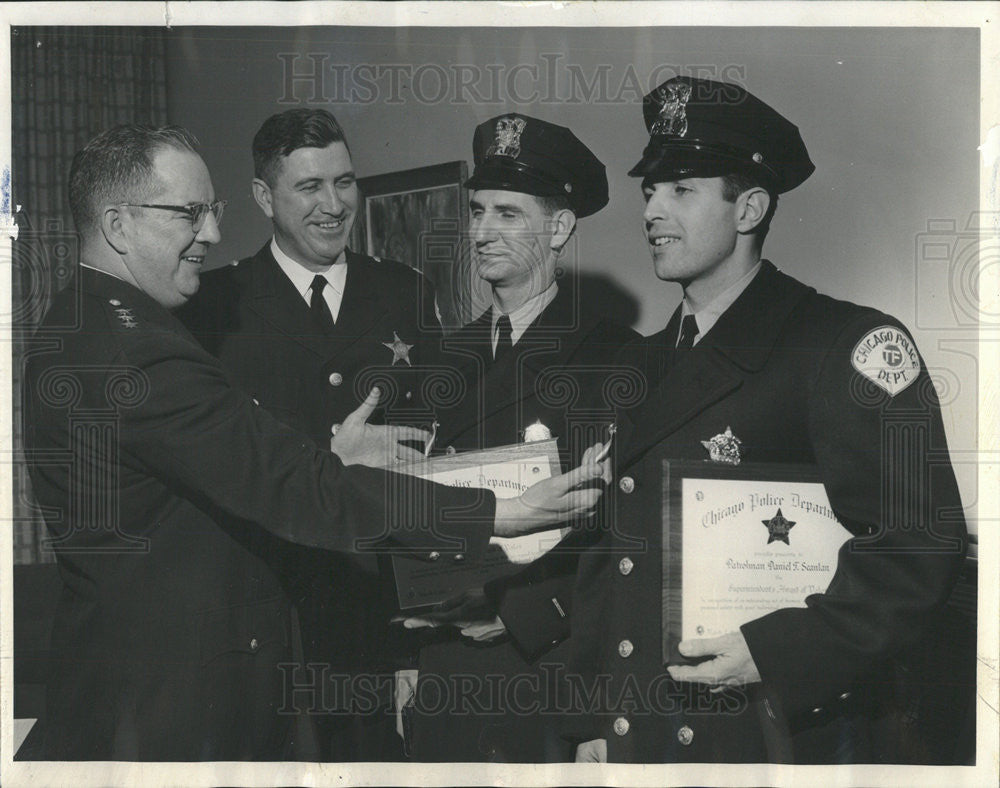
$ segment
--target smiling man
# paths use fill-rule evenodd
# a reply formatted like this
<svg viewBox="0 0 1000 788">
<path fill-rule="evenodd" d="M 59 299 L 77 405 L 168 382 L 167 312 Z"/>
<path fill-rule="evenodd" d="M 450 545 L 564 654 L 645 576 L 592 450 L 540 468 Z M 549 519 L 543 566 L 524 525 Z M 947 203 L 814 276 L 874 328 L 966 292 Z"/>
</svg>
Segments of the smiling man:
<svg viewBox="0 0 1000 788">
<path fill-rule="evenodd" d="M 346 135 L 333 115 L 322 109 L 294 109 L 268 117 L 251 144 L 255 170 L 251 186 L 254 199 L 273 226 L 273 237 L 253 256 L 204 275 L 201 293 L 181 315 L 195 334 L 234 376 L 234 381 L 280 419 L 322 444 L 330 439 L 331 429 L 359 405 L 359 397 L 377 381 L 382 383 L 385 410 L 396 423 L 420 409 L 420 366 L 438 335 L 432 286 L 417 271 L 403 264 L 356 253 L 347 247 L 361 201 Z M 318 749 L 304 748 L 302 758 L 341 761 L 400 759 L 401 752 L 392 717 L 379 710 L 390 702 L 385 677 L 393 666 L 386 645 L 391 607 L 384 603 L 375 554 L 342 558 L 287 548 L 276 557 L 299 608 L 306 660 L 314 664 L 315 700 L 308 719 L 316 722 Z M 352 715 L 374 693 L 379 695 L 381 708 Z M 380 410 L 374 420 L 386 418 Z"/>
<path fill-rule="evenodd" d="M 510 113 L 479 124 L 473 137 L 474 173 L 466 184 L 470 191 L 470 232 L 477 275 L 491 286 L 492 306 L 478 319 L 443 340 L 444 351 L 437 363 L 453 366 L 462 377 L 464 395 L 453 408 L 438 410 L 440 444 L 463 451 L 504 446 L 551 436 L 557 439 L 564 467 L 572 465 L 588 443 L 605 438 L 614 413 L 607 381 L 623 381 L 625 373 L 610 364 L 616 351 L 639 335 L 614 322 L 612 314 L 583 308 L 575 236 L 578 220 L 597 213 L 609 202 L 605 166 L 570 129 L 530 116 Z M 568 656 L 570 598 L 579 546 L 588 535 L 577 531 L 518 576 L 488 584 L 484 597 L 472 593 L 467 604 L 447 617 L 453 620 L 478 619 L 472 626 L 439 629 L 421 652 L 413 728 L 413 754 L 417 760 L 535 762 L 566 760 L 566 745 L 556 734 L 553 715 L 529 713 L 555 696 L 552 674 L 542 664 L 562 665 Z M 433 687 L 442 682 L 456 693 L 445 711 L 433 708 Z"/>
<path fill-rule="evenodd" d="M 813 763 L 879 761 L 893 756 L 873 749 L 873 723 L 892 703 L 889 666 L 926 637 L 926 626 L 948 597 L 962 562 L 966 534 L 934 386 L 903 325 L 887 314 L 819 294 L 762 258 L 762 245 L 780 196 L 802 184 L 815 170 L 796 126 L 740 86 L 678 76 L 658 87 L 643 102 L 649 142 L 630 175 L 642 179 L 642 221 L 657 277 L 682 285 L 684 299 L 664 330 L 639 342 L 629 358 L 645 371 L 649 394 L 639 406 L 619 413 L 618 489 L 614 525 L 581 561 L 572 625 L 582 686 L 604 677 L 602 716 L 591 705 L 577 706 L 578 760 L 752 762 L 771 760 Z M 850 533 L 828 588 L 801 603 L 751 620 L 720 637 L 684 640 L 665 665 L 661 640 L 664 557 L 664 460 L 808 464 L 816 467 L 838 520 Z M 762 534 L 760 548 L 783 536 L 770 528 Z"/>
<path fill-rule="evenodd" d="M 408 551 L 461 552 L 471 562 L 484 552 L 491 533 L 507 536 L 554 525 L 583 511 L 600 494 L 593 489 L 563 495 L 577 483 L 603 474 L 599 467 L 537 483 L 518 499 L 498 501 L 489 493 L 442 487 L 381 469 L 392 456 L 415 459 L 421 456 L 398 441 L 430 437 L 420 429 L 365 425 L 378 397 L 373 394 L 347 418 L 329 450 L 282 424 L 231 383 L 222 366 L 196 342 L 172 312 L 198 285 L 198 272 L 207 249 L 219 240 L 220 205 L 191 135 L 182 128 L 126 125 L 101 133 L 75 154 L 70 175 L 70 205 L 82 241 L 80 269 L 38 327 L 39 348 L 28 358 L 24 386 L 26 455 L 35 496 L 44 514 L 63 583 L 52 631 L 53 658 L 41 728 L 45 760 L 201 761 L 280 760 L 287 758 L 292 716 L 283 667 L 292 660 L 290 604 L 270 561 L 277 546 L 288 541 L 311 549 L 350 552 L 361 538 Z M 442 522 L 445 509 L 471 518 L 463 523 Z"/>
</svg>

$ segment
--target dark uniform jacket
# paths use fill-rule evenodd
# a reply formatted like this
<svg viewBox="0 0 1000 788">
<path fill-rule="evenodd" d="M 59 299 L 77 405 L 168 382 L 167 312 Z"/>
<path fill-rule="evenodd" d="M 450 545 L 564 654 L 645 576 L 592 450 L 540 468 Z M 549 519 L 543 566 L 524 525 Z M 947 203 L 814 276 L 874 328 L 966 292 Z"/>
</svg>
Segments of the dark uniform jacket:
<svg viewBox="0 0 1000 788">
<path fill-rule="evenodd" d="M 429 761 L 512 761 L 540 762 L 564 759 L 566 745 L 552 734 L 554 716 L 528 712 L 555 701 L 554 673 L 536 663 L 564 664 L 569 656 L 569 617 L 579 544 L 588 534 L 576 533 L 512 579 L 488 584 L 510 639 L 487 644 L 475 643 L 446 627 L 434 633 L 445 640 L 427 645 L 421 651 L 413 750 L 415 759 Z M 588 444 L 605 439 L 614 413 L 614 384 L 622 376 L 609 362 L 622 345 L 639 335 L 582 310 L 572 291 L 564 288 L 522 335 L 509 354 L 493 361 L 490 311 L 445 339 L 434 368 L 457 370 L 463 382 L 456 389 L 465 393 L 452 406 L 438 409 L 440 444 L 462 451 L 521 443 L 527 427 L 539 421 L 558 439 L 564 471 L 573 465 Z M 441 686 L 447 686 L 454 704 L 442 713 L 438 708 Z M 500 678 L 499 694 L 487 686 L 486 677 Z M 470 676 L 466 685 L 457 679 Z"/>
<path fill-rule="evenodd" d="M 875 328 L 903 331 L 897 320 L 873 310 L 822 296 L 766 263 L 751 284 L 691 351 L 673 351 L 679 324 L 679 310 L 663 332 L 641 341 L 630 358 L 645 371 L 651 390 L 641 405 L 620 414 L 615 515 L 597 547 L 581 557 L 572 624 L 576 669 L 582 676 L 570 725 L 579 739 L 606 738 L 609 762 L 742 762 L 791 757 L 806 762 L 866 760 L 865 743 L 855 723 L 869 713 L 864 704 L 886 679 L 878 669 L 919 640 L 929 613 L 944 603 L 960 568 L 966 539 L 962 509 L 949 459 L 935 390 L 923 364 L 914 383 L 891 396 L 852 367 L 852 351 Z M 854 537 L 841 549 L 836 574 L 826 593 L 809 596 L 806 608 L 780 610 L 741 627 L 764 683 L 715 696 L 693 684 L 672 682 L 661 659 L 662 460 L 708 460 L 703 442 L 729 428 L 743 443 L 743 460 L 761 463 L 805 463 L 817 465 L 835 514 Z M 593 702 L 584 692 L 603 673 L 611 679 Z"/>
<path fill-rule="evenodd" d="M 218 361 L 202 348 L 173 315 L 133 286 L 104 273 L 81 267 L 74 284 L 58 295 L 36 338 L 52 342 L 27 360 L 25 449 L 35 493 L 53 538 L 64 586 L 53 628 L 54 674 L 47 692 L 45 754 L 50 759 L 228 760 L 281 758 L 290 715 L 284 712 L 281 663 L 289 661 L 289 601 L 270 565 L 260 557 L 281 540 L 331 550 L 351 550 L 359 540 L 375 538 L 397 548 L 465 550 L 474 557 L 484 549 L 491 532 L 492 497 L 461 524 L 413 530 L 413 522 L 434 523 L 438 507 L 475 505 L 479 494 L 433 487 L 417 480 L 364 467 L 345 468 L 337 457 L 277 421 L 246 394 L 233 387 Z"/>
<path fill-rule="evenodd" d="M 199 293 L 180 313 L 181 318 L 234 378 L 238 385 L 283 422 L 310 436 L 320 446 L 328 445 L 332 428 L 356 408 L 375 384 L 382 390 L 382 405 L 370 421 L 428 425 L 432 415 L 421 406 L 420 366 L 439 336 L 432 288 L 417 271 L 399 263 L 346 252 L 347 275 L 339 315 L 331 333 L 319 333 L 312 324 L 308 305 L 274 259 L 269 242 L 254 256 L 204 275 Z M 287 545 L 272 556 L 296 604 L 302 628 L 304 653 L 318 685 L 342 680 L 343 691 L 325 694 L 321 707 L 312 709 L 311 718 L 320 725 L 318 757 L 325 760 L 399 759 L 392 747 L 399 744 L 392 716 L 377 712 L 377 718 L 352 720 L 341 712 L 334 719 L 315 713 L 324 710 L 342 712 L 356 706 L 355 691 L 362 691 L 359 681 L 378 685 L 382 706 L 390 702 L 390 683 L 372 679 L 391 667 L 387 624 L 395 608 L 387 584 L 380 579 L 377 556 L 321 554 Z M 396 338 L 410 346 L 405 359 L 398 359 L 389 347 Z"/>
</svg>

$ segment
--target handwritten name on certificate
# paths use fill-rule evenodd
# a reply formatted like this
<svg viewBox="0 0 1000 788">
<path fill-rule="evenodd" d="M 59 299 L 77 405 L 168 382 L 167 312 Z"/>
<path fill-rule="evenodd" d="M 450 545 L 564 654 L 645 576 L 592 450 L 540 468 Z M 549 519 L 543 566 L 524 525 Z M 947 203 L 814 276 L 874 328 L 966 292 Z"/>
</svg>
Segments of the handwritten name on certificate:
<svg viewBox="0 0 1000 788">
<path fill-rule="evenodd" d="M 734 631 L 742 624 L 781 608 L 804 607 L 807 595 L 825 592 L 836 570 L 839 548 L 852 536 L 835 518 L 822 483 L 808 482 L 697 478 L 684 478 L 681 496 L 683 510 L 682 638 L 711 637 Z"/>
</svg>

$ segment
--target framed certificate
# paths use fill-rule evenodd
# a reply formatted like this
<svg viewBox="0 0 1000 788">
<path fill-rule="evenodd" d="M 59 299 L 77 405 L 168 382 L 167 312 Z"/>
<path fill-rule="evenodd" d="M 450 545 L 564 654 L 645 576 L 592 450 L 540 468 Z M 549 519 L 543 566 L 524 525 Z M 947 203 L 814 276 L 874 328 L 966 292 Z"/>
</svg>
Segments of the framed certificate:
<svg viewBox="0 0 1000 788">
<path fill-rule="evenodd" d="M 815 466 L 783 464 L 744 464 L 733 466 L 705 462 L 663 461 L 662 637 L 664 663 L 679 661 L 675 645 L 682 639 L 715 637 L 738 629 L 740 625 L 783 607 L 804 607 L 807 596 L 825 591 L 837 567 L 839 548 L 852 536 L 835 517 Z"/>
<path fill-rule="evenodd" d="M 467 589 L 482 585 L 486 581 L 514 572 L 542 555 L 556 545 L 568 529 L 557 528 L 514 538 L 493 537 L 483 558 L 473 563 L 444 554 L 434 561 L 403 556 L 392 556 L 394 579 L 400 610 L 410 612 L 442 602 Z M 406 473 L 449 486 L 489 489 L 499 498 L 517 497 L 534 483 L 561 473 L 556 439 L 551 439 L 438 457 L 410 464 L 391 467 L 394 471 Z"/>
</svg>

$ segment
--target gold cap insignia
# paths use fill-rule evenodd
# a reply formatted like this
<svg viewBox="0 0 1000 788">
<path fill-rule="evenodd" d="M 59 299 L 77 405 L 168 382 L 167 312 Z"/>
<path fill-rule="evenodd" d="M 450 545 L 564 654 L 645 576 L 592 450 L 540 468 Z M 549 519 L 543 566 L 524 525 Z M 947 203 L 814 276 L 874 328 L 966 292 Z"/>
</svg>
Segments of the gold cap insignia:
<svg viewBox="0 0 1000 788">
<path fill-rule="evenodd" d="M 688 129 L 688 121 L 686 113 L 686 106 L 691 96 L 691 86 L 685 83 L 678 82 L 665 84 L 657 91 L 657 95 L 662 103 L 658 118 L 651 127 L 650 136 L 673 136 L 684 137 Z"/>
<path fill-rule="evenodd" d="M 497 120 L 495 142 L 486 152 L 486 157 L 501 156 L 516 158 L 520 152 L 520 137 L 527 123 L 523 118 L 513 117 L 504 117 Z"/>
</svg>

